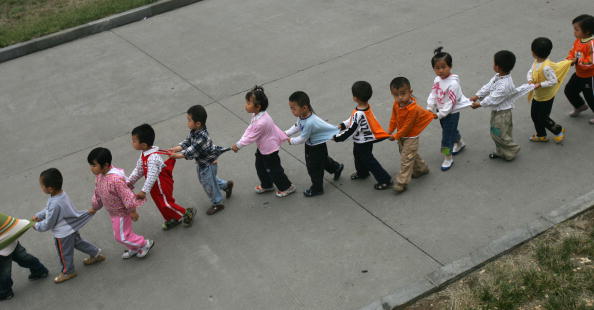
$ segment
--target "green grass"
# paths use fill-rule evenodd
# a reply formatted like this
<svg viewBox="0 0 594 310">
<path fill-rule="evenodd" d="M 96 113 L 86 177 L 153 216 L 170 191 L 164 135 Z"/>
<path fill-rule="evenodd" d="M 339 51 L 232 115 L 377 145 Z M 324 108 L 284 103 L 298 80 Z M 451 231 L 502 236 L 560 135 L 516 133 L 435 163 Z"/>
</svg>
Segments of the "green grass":
<svg viewBox="0 0 594 310">
<path fill-rule="evenodd" d="M 0 0 L 0 47 L 4 47 L 69 28 L 84 24 L 94 20 L 152 3 L 159 0 Z"/>
</svg>

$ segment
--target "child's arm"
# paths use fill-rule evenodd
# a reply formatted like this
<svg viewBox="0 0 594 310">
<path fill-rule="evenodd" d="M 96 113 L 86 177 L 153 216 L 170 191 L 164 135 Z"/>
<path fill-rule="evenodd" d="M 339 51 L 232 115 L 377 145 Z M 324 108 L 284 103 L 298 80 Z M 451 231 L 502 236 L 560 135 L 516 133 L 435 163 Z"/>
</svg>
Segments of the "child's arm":
<svg viewBox="0 0 594 310">
<path fill-rule="evenodd" d="M 236 152 L 242 148 L 251 144 L 255 142 L 259 138 L 262 133 L 262 128 L 256 124 L 252 123 L 247 128 L 242 136 L 238 142 L 232 146 L 232 149 Z"/>
<path fill-rule="evenodd" d="M 397 112 L 398 104 L 394 102 L 392 110 L 391 117 L 388 130 L 388 134 L 392 135 L 392 133 L 396 130 L 397 126 Z"/>
<path fill-rule="evenodd" d="M 298 144 L 302 144 L 306 142 L 309 138 L 311 134 L 312 130 L 312 125 L 307 125 L 309 126 L 305 126 L 298 137 L 294 137 L 289 139 L 289 144 L 294 145 Z"/>
<path fill-rule="evenodd" d="M 495 106 L 500 104 L 506 100 L 509 96 L 510 95 L 508 91 L 506 90 L 506 86 L 504 83 L 500 83 L 495 85 L 494 89 L 488 93 L 489 94 L 480 101 L 480 106 L 484 107 L 487 106 Z"/>
<path fill-rule="evenodd" d="M 476 95 L 470 98 L 471 101 L 476 101 L 476 100 L 485 98 L 488 94 L 489 96 L 490 89 L 496 77 L 495 75 L 487 84 L 483 85 L 479 91 L 477 91 Z"/>
<path fill-rule="evenodd" d="M 359 113 L 356 113 L 350 117 L 345 121 L 341 123 L 341 130 L 345 130 L 336 135 L 333 139 L 337 142 L 341 142 L 344 141 L 350 137 L 357 129 L 361 118 L 359 116 L 358 118 Z M 350 124 L 348 128 L 345 126 L 349 125 Z"/>
<path fill-rule="evenodd" d="M 528 83 L 532 83 L 533 81 L 532 82 L 533 66 L 535 65 L 532 65 L 527 73 L 527 79 Z"/>
<path fill-rule="evenodd" d="M 297 123 L 293 125 L 290 128 L 285 131 L 285 134 L 289 137 L 290 137 L 295 134 L 299 132 L 300 130 L 298 125 Z"/>
<path fill-rule="evenodd" d="M 127 179 L 127 184 L 130 188 L 134 188 L 134 184 L 138 181 L 139 178 L 143 176 L 144 173 L 142 164 L 142 160 L 143 159 L 139 158 L 134 169 L 130 175 Z"/>
<path fill-rule="evenodd" d="M 94 214 L 103 207 L 103 205 L 99 195 L 97 193 L 97 189 L 95 189 L 92 197 L 92 201 L 91 203 L 92 207 L 88 210 L 89 213 Z"/>
<path fill-rule="evenodd" d="M 576 60 L 577 62 L 576 55 L 576 47 L 577 39 L 572 46 L 573 47 L 569 50 L 568 55 L 565 59 L 572 60 L 575 65 Z"/>
<path fill-rule="evenodd" d="M 46 209 L 39 212 L 36 215 L 36 217 L 42 220 L 34 224 L 34 229 L 38 231 L 43 232 L 47 231 L 55 227 L 60 217 L 60 206 L 53 203 L 50 203 Z M 43 218 L 41 217 L 41 213 L 44 213 Z"/>
<path fill-rule="evenodd" d="M 112 184 L 112 189 L 118 197 L 125 208 L 134 210 L 138 207 L 143 205 L 145 201 L 144 199 L 138 199 L 132 191 L 127 186 L 123 180 L 120 182 L 116 182 Z"/>
<path fill-rule="evenodd" d="M 539 88 L 541 87 L 545 88 L 547 87 L 551 87 L 557 84 L 558 80 L 556 75 L 553 69 L 549 66 L 545 66 L 543 69 L 544 75 L 546 79 L 547 80 L 540 83 L 535 84 L 535 88 Z"/>
</svg>

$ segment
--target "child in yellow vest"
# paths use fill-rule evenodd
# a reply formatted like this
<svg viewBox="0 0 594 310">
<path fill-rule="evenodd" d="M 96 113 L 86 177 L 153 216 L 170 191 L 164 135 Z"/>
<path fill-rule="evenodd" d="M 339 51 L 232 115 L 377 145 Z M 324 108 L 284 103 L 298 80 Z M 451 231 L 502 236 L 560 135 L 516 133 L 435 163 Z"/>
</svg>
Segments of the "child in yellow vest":
<svg viewBox="0 0 594 310">
<path fill-rule="evenodd" d="M 537 133 L 533 135 L 528 139 L 533 142 L 548 142 L 547 133 L 547 129 L 554 134 L 553 140 L 558 143 L 562 142 L 565 137 L 565 129 L 550 118 L 554 98 L 571 66 L 571 61 L 567 60 L 555 63 L 548 59 L 553 46 L 550 39 L 542 37 L 538 37 L 532 42 L 531 49 L 535 61 L 528 72 L 527 76 L 528 82 L 534 86 L 534 90 L 529 94 L 528 98 L 531 102 L 531 116 Z"/>
</svg>

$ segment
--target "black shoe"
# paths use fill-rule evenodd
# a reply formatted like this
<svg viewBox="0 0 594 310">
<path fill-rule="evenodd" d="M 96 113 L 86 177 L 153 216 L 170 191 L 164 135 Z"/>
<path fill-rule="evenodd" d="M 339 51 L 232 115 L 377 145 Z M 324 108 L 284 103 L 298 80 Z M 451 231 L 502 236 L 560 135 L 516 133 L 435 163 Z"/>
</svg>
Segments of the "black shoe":
<svg viewBox="0 0 594 310">
<path fill-rule="evenodd" d="M 358 173 L 357 172 L 353 172 L 355 173 L 351 174 L 350 179 L 353 180 L 360 180 L 367 179 L 365 178 L 369 177 L 369 175 L 363 176 L 358 175 Z"/>
<path fill-rule="evenodd" d="M 227 199 L 231 197 L 234 184 L 234 182 L 230 180 L 227 182 L 227 186 L 224 190 L 226 194 L 226 197 Z"/>
<path fill-rule="evenodd" d="M 9 300 L 13 298 L 14 297 L 14 293 L 12 292 L 9 293 L 9 294 L 3 297 L 0 297 L 0 301 Z"/>
<path fill-rule="evenodd" d="M 31 273 L 28 277 L 29 280 L 32 281 L 41 279 L 49 277 L 48 276 L 48 272 L 43 272 L 45 273 L 41 273 L 37 274 Z"/>
<path fill-rule="evenodd" d="M 319 191 L 313 191 L 310 189 L 306 189 L 303 193 L 305 197 L 312 197 L 316 196 L 321 195 L 325 192 L 322 191 L 318 192 Z"/>
<path fill-rule="evenodd" d="M 193 208 L 187 208 L 182 220 L 184 226 L 188 227 L 192 225 L 195 213 L 195 209 Z"/>
<path fill-rule="evenodd" d="M 339 165 L 336 169 L 334 173 L 334 179 L 333 177 L 334 181 L 335 181 L 339 179 L 344 168 L 344 164 L 339 164 Z"/>
</svg>

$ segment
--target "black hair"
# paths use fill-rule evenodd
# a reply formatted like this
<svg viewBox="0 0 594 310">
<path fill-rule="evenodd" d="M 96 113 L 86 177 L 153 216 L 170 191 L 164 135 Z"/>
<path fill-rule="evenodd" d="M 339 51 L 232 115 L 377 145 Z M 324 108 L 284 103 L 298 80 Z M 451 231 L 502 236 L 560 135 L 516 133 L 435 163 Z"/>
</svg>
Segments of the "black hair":
<svg viewBox="0 0 594 310">
<path fill-rule="evenodd" d="M 573 19 L 572 24 L 578 24 L 580 28 L 585 34 L 590 35 L 594 34 L 594 17 L 591 15 L 587 14 L 583 14 Z"/>
<path fill-rule="evenodd" d="M 451 54 L 442 51 L 443 47 L 440 46 L 434 50 L 434 55 L 431 59 L 431 63 L 432 67 L 435 67 L 435 64 L 440 60 L 444 60 L 448 66 L 448 67 L 452 67 L 452 58 Z"/>
<path fill-rule="evenodd" d="M 200 122 L 202 127 L 205 127 L 207 118 L 207 114 L 205 108 L 201 105 L 194 105 L 187 110 L 187 114 L 190 115 L 191 119 L 195 122 Z"/>
<path fill-rule="evenodd" d="M 363 81 L 358 81 L 353 84 L 351 89 L 353 97 L 355 97 L 364 102 L 368 102 L 372 95 L 372 87 L 369 82 Z"/>
<path fill-rule="evenodd" d="M 266 111 L 267 108 L 269 104 L 268 103 L 268 99 L 266 95 L 262 86 L 255 85 L 251 90 L 247 92 L 245 96 L 245 100 L 249 100 L 253 96 L 255 105 L 259 106 L 261 112 L 262 111 Z"/>
<path fill-rule="evenodd" d="M 49 169 L 42 171 L 40 175 L 40 179 L 42 184 L 46 187 L 50 187 L 54 189 L 55 190 L 62 190 L 63 178 L 61 173 L 58 169 L 54 168 L 49 168 Z"/>
<path fill-rule="evenodd" d="M 152 147 L 155 139 L 155 133 L 153 127 L 148 124 L 143 124 L 141 125 L 136 127 L 132 130 L 131 134 L 132 136 L 136 136 L 140 144 L 141 143 L 145 143 L 150 147 Z"/>
<path fill-rule="evenodd" d="M 296 91 L 290 95 L 289 100 L 290 102 L 294 102 L 300 107 L 302 107 L 307 106 L 312 113 L 314 112 L 313 108 L 311 105 L 309 97 L 305 92 L 301 91 Z"/>
<path fill-rule="evenodd" d="M 508 74 L 511 72 L 515 65 L 516 59 L 515 55 L 510 51 L 504 50 L 495 53 L 494 58 L 494 62 L 504 73 Z"/>
<path fill-rule="evenodd" d="M 537 57 L 545 59 L 549 56 L 553 47 L 553 45 L 550 39 L 544 37 L 540 37 L 535 39 L 534 39 L 531 45 L 531 50 Z"/>
<path fill-rule="evenodd" d="M 394 89 L 398 89 L 403 87 L 406 86 L 410 89 L 411 87 L 409 80 L 405 77 L 397 77 L 393 79 L 390 84 L 390 88 Z"/>
<path fill-rule="evenodd" d="M 96 163 L 103 167 L 106 165 L 111 165 L 112 160 L 112 156 L 110 151 L 106 148 L 101 147 L 97 147 L 90 152 L 87 158 L 89 165 L 95 164 Z"/>
</svg>

